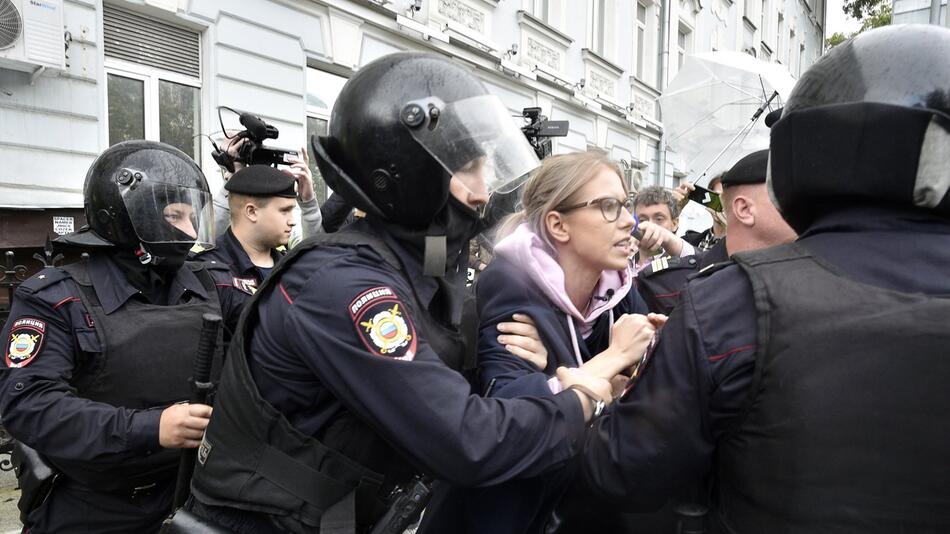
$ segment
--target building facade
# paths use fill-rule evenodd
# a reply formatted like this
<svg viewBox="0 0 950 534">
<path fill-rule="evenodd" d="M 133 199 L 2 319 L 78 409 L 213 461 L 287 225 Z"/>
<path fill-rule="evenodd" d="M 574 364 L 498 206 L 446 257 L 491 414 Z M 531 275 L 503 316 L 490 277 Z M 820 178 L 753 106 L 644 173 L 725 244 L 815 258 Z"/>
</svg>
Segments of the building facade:
<svg viewBox="0 0 950 534">
<path fill-rule="evenodd" d="M 950 27 L 950 11 L 947 0 L 894 0 L 892 6 L 892 24 L 937 24 Z"/>
<path fill-rule="evenodd" d="M 633 186 L 651 182 L 671 186 L 681 171 L 663 149 L 663 123 L 655 100 L 689 54 L 708 50 L 739 50 L 788 66 L 794 76 L 805 70 L 823 51 L 825 0 L 531 0 L 0 0 L 0 14 L 12 7 L 20 10 L 23 36 L 5 44 L 0 34 L 0 164 L 0 249 L 40 247 L 47 235 L 67 233 L 82 225 L 82 187 L 85 170 L 101 150 L 124 139 L 143 138 L 167 141 L 195 157 L 216 189 L 221 183 L 208 135 L 219 131 L 218 106 L 254 112 L 280 130 L 277 147 L 300 148 L 312 134 L 326 132 L 333 101 L 348 76 L 374 58 L 405 49 L 445 54 L 473 71 L 506 105 L 520 126 L 522 108 L 539 106 L 550 119 L 570 121 L 570 134 L 554 140 L 554 151 L 600 150 L 623 162 Z"/>
</svg>

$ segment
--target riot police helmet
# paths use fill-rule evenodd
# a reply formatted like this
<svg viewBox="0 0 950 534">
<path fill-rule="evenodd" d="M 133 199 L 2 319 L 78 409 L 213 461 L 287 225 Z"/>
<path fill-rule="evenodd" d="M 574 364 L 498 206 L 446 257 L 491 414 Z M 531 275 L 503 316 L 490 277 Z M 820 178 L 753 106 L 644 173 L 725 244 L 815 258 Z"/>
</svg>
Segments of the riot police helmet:
<svg viewBox="0 0 950 534">
<path fill-rule="evenodd" d="M 769 188 L 778 209 L 793 228 L 801 233 L 823 214 L 852 205 L 876 204 L 933 210 L 942 216 L 950 217 L 950 75 L 950 29 L 923 25 L 900 25 L 871 30 L 833 48 L 802 75 L 787 100 L 781 118 L 772 126 L 770 143 Z"/>
<path fill-rule="evenodd" d="M 119 143 L 103 151 L 88 169 L 84 186 L 84 209 L 88 227 L 60 239 L 64 243 L 87 246 L 113 246 L 136 249 L 152 257 L 154 263 L 160 263 L 162 258 L 173 255 L 183 257 L 193 245 L 212 246 L 214 233 L 211 194 L 205 177 L 195 162 L 178 148 L 159 142 L 136 140 Z"/>
<path fill-rule="evenodd" d="M 327 137 L 313 137 L 311 141 L 317 164 L 328 185 L 356 207 L 373 216 L 407 227 L 425 228 L 448 202 L 450 177 L 459 172 L 476 170 L 484 180 L 488 194 L 513 190 L 538 164 L 537 157 L 515 122 L 510 111 L 468 70 L 444 57 L 421 53 L 395 53 L 378 59 L 361 68 L 345 85 L 334 104 Z"/>
</svg>

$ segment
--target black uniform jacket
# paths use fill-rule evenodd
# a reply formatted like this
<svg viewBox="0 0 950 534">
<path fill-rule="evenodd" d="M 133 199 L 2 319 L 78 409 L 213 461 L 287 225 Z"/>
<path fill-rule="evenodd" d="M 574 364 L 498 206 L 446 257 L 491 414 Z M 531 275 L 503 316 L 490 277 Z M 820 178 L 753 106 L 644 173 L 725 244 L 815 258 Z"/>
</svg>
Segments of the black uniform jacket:
<svg viewBox="0 0 950 534">
<path fill-rule="evenodd" d="M 203 251 L 194 256 L 195 261 L 215 262 L 220 263 L 228 267 L 235 277 L 234 283 L 243 285 L 250 289 L 257 290 L 266 274 L 265 270 L 253 264 L 249 256 L 230 228 L 216 238 L 214 248 Z M 285 252 L 272 248 L 271 255 L 275 264 L 284 256 Z"/>
<path fill-rule="evenodd" d="M 22 284 L 16 291 L 9 318 L 0 334 L 5 343 L 11 343 L 11 329 L 21 320 L 35 319 L 42 323 L 42 335 L 36 339 L 30 362 L 16 362 L 20 367 L 13 368 L 8 361 L 0 370 L 0 411 L 3 415 L 3 424 L 16 438 L 54 459 L 114 465 L 128 458 L 137 458 L 159 450 L 159 424 L 161 409 L 132 410 L 78 397 L 71 382 L 80 367 L 102 350 L 92 319 L 80 300 L 80 288 L 65 272 L 57 268 L 47 268 Z M 88 264 L 89 277 L 106 314 L 112 313 L 130 299 L 144 298 L 140 292 L 128 283 L 118 265 L 104 255 L 92 254 Z M 247 293 L 235 287 L 227 269 L 208 268 L 216 285 L 226 331 L 233 331 L 243 305 L 250 297 Z M 186 266 L 180 269 L 171 283 L 167 299 L 171 305 L 190 298 L 208 299 L 208 294 L 192 269 Z"/>
<path fill-rule="evenodd" d="M 543 472 L 572 458 L 579 450 L 585 430 L 580 405 L 572 391 L 542 399 L 496 400 L 471 395 L 469 382 L 442 362 L 419 329 L 422 310 L 416 308 L 410 295 L 415 292 L 421 302 L 430 307 L 439 285 L 435 279 L 423 275 L 422 262 L 382 229 L 366 221 L 356 221 L 354 229 L 380 236 L 402 262 L 407 274 L 400 274 L 370 248 L 324 245 L 298 256 L 258 304 L 258 325 L 249 332 L 248 357 L 253 378 L 265 400 L 282 413 L 297 430 L 320 439 L 334 420 L 348 413 L 369 426 L 411 464 L 437 478 L 465 486 L 496 483 L 518 475 Z M 373 457 L 372 453 L 359 454 L 365 443 L 344 444 L 343 453 L 359 458 Z M 387 466 L 369 465 L 371 469 L 384 472 Z"/>
<path fill-rule="evenodd" d="M 750 281 L 738 265 L 728 264 L 688 283 L 641 375 L 595 424 L 588 436 L 583 464 L 586 479 L 605 496 L 623 501 L 628 506 L 647 510 L 661 505 L 678 487 L 709 472 L 714 462 L 717 441 L 730 428 L 748 397 L 753 375 L 756 344 L 756 313 Z M 819 219 L 798 241 L 803 247 L 853 280 L 883 288 L 934 295 L 950 295 L 950 222 L 919 211 L 870 207 L 854 207 Z"/>
<path fill-rule="evenodd" d="M 669 315 L 679 302 L 681 293 L 689 279 L 697 273 L 718 263 L 729 261 L 726 246 L 726 237 L 718 241 L 709 251 L 697 251 L 697 254 L 678 258 L 658 257 L 639 272 L 637 278 L 637 290 L 649 308 L 651 312 Z"/>
</svg>

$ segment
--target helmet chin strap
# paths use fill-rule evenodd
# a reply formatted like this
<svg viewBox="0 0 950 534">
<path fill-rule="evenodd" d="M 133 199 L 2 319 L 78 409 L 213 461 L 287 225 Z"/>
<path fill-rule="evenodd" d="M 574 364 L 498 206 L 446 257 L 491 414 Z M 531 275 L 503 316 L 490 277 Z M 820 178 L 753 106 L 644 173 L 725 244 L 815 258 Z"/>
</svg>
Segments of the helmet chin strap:
<svg viewBox="0 0 950 534">
<path fill-rule="evenodd" d="M 443 229 L 441 234 L 433 235 L 433 229 L 431 226 L 425 237 L 424 264 L 424 275 L 429 276 L 440 277 L 445 275 L 446 270 L 447 246 L 447 239 Z"/>
</svg>

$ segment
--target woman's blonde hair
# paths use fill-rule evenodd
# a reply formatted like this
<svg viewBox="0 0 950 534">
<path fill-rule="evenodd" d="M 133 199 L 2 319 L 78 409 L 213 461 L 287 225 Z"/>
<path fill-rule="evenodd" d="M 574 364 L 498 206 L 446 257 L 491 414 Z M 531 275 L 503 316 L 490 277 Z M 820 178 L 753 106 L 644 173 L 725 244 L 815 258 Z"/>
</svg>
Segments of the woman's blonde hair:
<svg viewBox="0 0 950 534">
<path fill-rule="evenodd" d="M 553 246 L 545 228 L 544 219 L 546 214 L 560 206 L 577 201 L 573 196 L 604 166 L 616 173 L 627 193 L 627 184 L 622 181 L 620 167 L 605 155 L 594 152 L 579 152 L 569 154 L 552 156 L 544 159 L 541 165 L 527 181 L 523 193 L 521 210 L 507 217 L 500 226 L 496 237 L 496 241 L 510 234 L 522 223 L 527 223 L 532 231 L 543 239 L 554 250 Z"/>
</svg>

